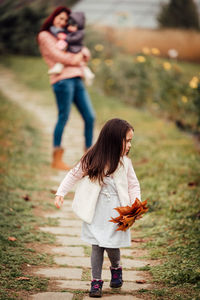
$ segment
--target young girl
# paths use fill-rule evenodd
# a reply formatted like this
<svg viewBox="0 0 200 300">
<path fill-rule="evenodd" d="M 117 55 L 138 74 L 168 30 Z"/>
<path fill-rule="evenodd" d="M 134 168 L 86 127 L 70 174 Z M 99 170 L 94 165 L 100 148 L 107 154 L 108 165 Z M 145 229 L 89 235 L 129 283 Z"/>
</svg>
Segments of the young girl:
<svg viewBox="0 0 200 300">
<path fill-rule="evenodd" d="M 110 286 L 113 288 L 121 287 L 123 283 L 122 276 L 122 268 L 120 265 L 120 247 L 127 247 L 131 245 L 131 239 L 130 230 L 124 231 L 116 231 L 117 227 L 115 223 L 108 222 L 113 217 L 117 217 L 118 213 L 113 209 L 120 206 L 132 205 L 136 198 L 140 199 L 140 186 L 133 168 L 131 161 L 127 156 L 131 147 L 131 141 L 133 137 L 133 128 L 127 121 L 115 118 L 108 121 L 101 130 L 98 140 L 86 153 L 82 158 L 76 167 L 73 168 L 66 176 L 60 185 L 56 194 L 55 203 L 56 207 L 60 208 L 64 197 L 70 190 L 75 183 L 79 181 L 75 194 L 72 206 L 75 213 L 83 220 L 82 233 L 81 239 L 92 245 L 91 263 L 92 269 L 92 279 L 91 284 L 90 297 L 101 297 L 103 282 L 101 278 L 104 250 L 107 252 L 111 265 L 111 277 Z"/>
</svg>

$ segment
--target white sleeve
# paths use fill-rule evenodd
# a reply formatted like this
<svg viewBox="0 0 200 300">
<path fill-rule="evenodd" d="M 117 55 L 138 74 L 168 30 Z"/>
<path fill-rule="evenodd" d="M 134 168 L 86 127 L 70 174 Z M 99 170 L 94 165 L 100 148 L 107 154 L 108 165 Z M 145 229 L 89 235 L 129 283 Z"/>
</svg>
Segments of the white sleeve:
<svg viewBox="0 0 200 300">
<path fill-rule="evenodd" d="M 70 170 L 61 183 L 56 193 L 56 195 L 62 196 L 64 197 L 72 188 L 83 176 L 83 173 L 80 161 L 74 168 Z"/>
<path fill-rule="evenodd" d="M 140 201 L 141 200 L 141 196 L 140 185 L 134 170 L 131 160 L 129 158 L 128 169 L 127 175 L 128 181 L 128 191 L 131 203 L 132 203 L 132 205 L 137 197 Z"/>
</svg>

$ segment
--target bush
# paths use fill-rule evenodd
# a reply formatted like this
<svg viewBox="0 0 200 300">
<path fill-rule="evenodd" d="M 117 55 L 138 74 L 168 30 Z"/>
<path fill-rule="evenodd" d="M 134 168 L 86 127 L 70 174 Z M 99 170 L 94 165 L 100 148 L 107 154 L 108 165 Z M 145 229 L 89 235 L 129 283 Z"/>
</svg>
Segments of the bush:
<svg viewBox="0 0 200 300">
<path fill-rule="evenodd" d="M 31 55 L 39 55 L 38 46 L 37 47 L 36 37 L 41 25 L 42 20 L 46 15 L 45 11 L 45 7 L 33 8 L 27 5 L 23 6 L 20 6 L 19 3 L 11 0 L 4 0 L 0 5 L 0 26 L 1 30 L 0 43 L 0 54 L 9 53 Z"/>
<path fill-rule="evenodd" d="M 0 2 L 0 26 L 1 30 L 0 41 L 0 54 L 11 53 L 15 54 L 32 55 L 40 55 L 39 52 L 37 43 L 36 38 L 39 31 L 42 23 L 45 17 L 57 6 L 66 4 L 66 0 L 50 0 L 45 3 L 45 1 L 37 0 L 31 5 L 29 3 L 34 1 L 24 0 L 25 1 L 17 0 L 16 1 L 10 0 L 4 0 Z M 69 0 L 67 4 L 69 7 L 77 3 L 80 0 Z"/>
<path fill-rule="evenodd" d="M 157 19 L 161 27 L 183 28 L 186 29 L 199 29 L 199 21 L 198 10 L 193 0 L 170 0 L 170 4 L 164 4 L 162 7 L 161 11 L 158 16 Z"/>
</svg>

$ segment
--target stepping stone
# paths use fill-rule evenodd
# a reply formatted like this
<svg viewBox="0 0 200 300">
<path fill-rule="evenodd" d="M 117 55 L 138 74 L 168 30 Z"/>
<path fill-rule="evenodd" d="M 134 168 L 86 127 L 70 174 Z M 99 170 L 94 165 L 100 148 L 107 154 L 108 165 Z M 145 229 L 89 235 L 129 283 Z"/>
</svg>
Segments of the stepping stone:
<svg viewBox="0 0 200 300">
<path fill-rule="evenodd" d="M 72 220 L 60 219 L 58 220 L 61 227 L 76 227 L 81 228 L 82 224 L 82 221 L 80 219 Z"/>
<path fill-rule="evenodd" d="M 122 257 L 121 260 L 121 264 L 123 268 L 131 269 L 135 268 L 139 268 L 143 267 L 147 265 L 149 265 L 149 261 L 141 260 L 127 259 Z M 110 261 L 106 258 L 104 261 L 104 265 L 103 267 L 107 269 L 111 268 L 110 267 Z"/>
<path fill-rule="evenodd" d="M 86 267 L 90 267 L 90 257 L 76 257 L 76 259 L 73 259 L 67 256 L 63 256 L 61 257 L 54 257 L 54 262 L 57 264 L 62 265 L 77 266 L 77 267 L 81 266 Z M 123 259 L 122 257 L 122 265 L 123 267 L 128 269 L 144 267 L 145 266 L 150 263 L 143 261 L 139 261 L 128 259 Z M 109 260 L 105 260 L 103 266 L 103 268 L 109 269 L 110 265 L 110 261 Z"/>
<path fill-rule="evenodd" d="M 42 231 L 47 232 L 58 235 L 65 235 L 80 236 L 81 230 L 80 228 L 75 228 L 59 227 L 40 227 L 39 229 Z"/>
<path fill-rule="evenodd" d="M 42 268 L 34 272 L 34 274 L 41 275 L 49 278 L 64 279 L 81 279 L 82 275 L 82 269 L 74 268 Z"/>
<path fill-rule="evenodd" d="M 72 300 L 74 295 L 72 293 L 64 292 L 63 293 L 57 292 L 46 292 L 44 293 L 40 293 L 30 296 L 31 298 L 29 299 L 34 300 Z"/>
<path fill-rule="evenodd" d="M 69 213 L 73 212 L 74 213 L 72 209 L 72 203 L 70 202 L 68 202 L 67 205 L 64 206 L 64 203 L 62 207 L 61 206 L 61 211 L 67 212 L 71 212 Z"/>
<path fill-rule="evenodd" d="M 141 300 L 141 298 L 138 298 L 134 296 L 130 295 L 118 295 L 114 294 L 116 295 L 111 296 L 113 295 L 109 296 L 104 296 L 103 294 L 103 300 Z M 92 299 L 88 296 L 87 296 L 82 299 L 84 300 L 90 300 Z"/>
<path fill-rule="evenodd" d="M 140 260 L 128 259 L 123 258 L 121 259 L 122 263 L 122 266 L 125 268 L 131 269 L 132 268 L 139 268 L 149 265 L 149 262 L 144 260 Z"/>
<path fill-rule="evenodd" d="M 90 257 L 78 257 L 74 258 L 65 256 L 61 257 L 54 257 L 54 262 L 59 265 L 65 265 L 77 267 L 85 267 L 89 268 L 91 264 L 90 261 Z"/>
<path fill-rule="evenodd" d="M 72 207 L 72 203 L 73 201 L 69 199 L 64 199 L 63 205 L 62 206 L 62 210 L 66 208 L 67 207 Z"/>
<path fill-rule="evenodd" d="M 73 212 L 70 213 L 62 211 L 58 211 L 60 212 L 50 213 L 45 214 L 45 218 L 59 218 L 70 219 L 75 220 L 75 219 L 79 220 Z"/>
<path fill-rule="evenodd" d="M 58 287 L 62 289 L 66 289 L 81 290 L 89 290 L 90 288 L 90 282 L 88 281 L 79 281 L 71 280 L 73 281 L 65 280 L 56 280 L 55 282 L 57 286 Z"/>
<path fill-rule="evenodd" d="M 81 247 L 56 247 L 52 249 L 53 252 L 57 254 L 62 254 L 60 255 L 64 254 L 70 256 L 82 256 L 83 258 L 84 254 L 84 249 Z"/>
<path fill-rule="evenodd" d="M 69 200 L 66 199 L 65 198 L 62 206 L 61 208 L 62 212 L 64 210 L 65 211 L 69 209 L 73 210 L 72 209 L 72 206 L 73 200 L 67 199 Z"/>
<path fill-rule="evenodd" d="M 123 270 L 123 279 L 124 281 L 128 281 L 135 282 L 137 280 L 142 280 L 144 279 L 143 274 L 140 274 L 140 271 L 129 271 Z M 103 270 L 102 272 L 102 276 L 103 280 L 110 280 L 111 278 L 111 274 L 110 270 Z"/>
<path fill-rule="evenodd" d="M 75 237 L 69 237 L 61 236 L 57 236 L 56 239 L 57 243 L 58 243 L 64 246 L 73 245 L 81 246 L 82 245 L 88 245 L 88 244 L 80 239 L 81 238 Z"/>
<path fill-rule="evenodd" d="M 73 212 L 72 207 L 72 201 L 68 202 L 70 201 L 67 202 L 66 203 L 64 199 L 64 203 L 61 209 L 62 211 L 67 212 Z"/>
<path fill-rule="evenodd" d="M 60 208 L 62 209 L 62 213 L 63 212 L 76 215 L 73 211 L 71 207 L 70 205 L 70 207 Z"/>
<path fill-rule="evenodd" d="M 55 211 L 54 213 L 50 212 L 52 213 L 47 213 L 45 214 L 45 218 L 67 218 L 66 215 L 67 215 L 66 212 L 64 212 L 60 210 L 61 211 Z"/>
<path fill-rule="evenodd" d="M 133 252 L 133 250 L 131 249 L 122 249 L 124 248 L 120 249 L 121 256 L 129 256 L 134 257 Z"/>
<path fill-rule="evenodd" d="M 57 280 L 55 282 L 59 288 L 63 289 L 67 289 L 80 290 L 89 291 L 90 287 L 90 282 L 88 281 L 78 281 L 72 280 L 74 281 Z M 148 284 L 139 284 L 131 282 L 124 282 L 123 286 L 121 287 L 120 291 L 128 293 L 142 289 L 147 289 L 152 288 L 152 285 Z M 110 292 L 112 292 L 112 290 L 109 286 L 110 283 L 108 282 L 104 282 L 103 289 L 103 291 Z"/>
<path fill-rule="evenodd" d="M 57 175 L 52 175 L 51 178 L 52 181 L 58 182 L 58 186 L 60 183 L 64 178 L 67 173 L 67 172 L 62 171 L 58 171 Z M 58 187 L 57 185 L 55 191 L 56 189 L 57 191 Z"/>
</svg>

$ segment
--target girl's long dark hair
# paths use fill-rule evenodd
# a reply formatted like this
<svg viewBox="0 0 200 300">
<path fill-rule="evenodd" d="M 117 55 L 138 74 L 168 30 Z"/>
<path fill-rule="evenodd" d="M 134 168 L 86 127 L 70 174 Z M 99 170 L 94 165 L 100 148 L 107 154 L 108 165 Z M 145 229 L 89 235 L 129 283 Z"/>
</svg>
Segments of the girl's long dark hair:
<svg viewBox="0 0 200 300">
<path fill-rule="evenodd" d="M 129 130 L 134 130 L 133 128 L 127 121 L 116 118 L 110 120 L 105 124 L 100 133 L 97 141 L 86 153 L 81 159 L 82 167 L 84 174 L 84 176 L 88 175 L 91 180 L 98 180 L 101 185 L 104 177 L 112 174 L 117 168 L 120 161 L 121 156 L 123 155 L 124 147 L 126 140 L 126 135 Z"/>
<path fill-rule="evenodd" d="M 66 12 L 68 16 L 71 12 L 71 11 L 68 7 L 64 6 L 58 6 L 51 14 L 44 22 L 42 26 L 41 27 L 40 32 L 43 31 L 49 31 L 50 26 L 54 25 L 53 24 L 54 18 L 58 15 L 63 12 Z"/>
</svg>

